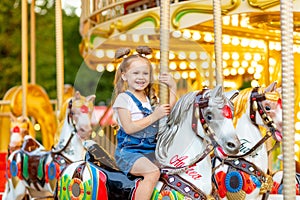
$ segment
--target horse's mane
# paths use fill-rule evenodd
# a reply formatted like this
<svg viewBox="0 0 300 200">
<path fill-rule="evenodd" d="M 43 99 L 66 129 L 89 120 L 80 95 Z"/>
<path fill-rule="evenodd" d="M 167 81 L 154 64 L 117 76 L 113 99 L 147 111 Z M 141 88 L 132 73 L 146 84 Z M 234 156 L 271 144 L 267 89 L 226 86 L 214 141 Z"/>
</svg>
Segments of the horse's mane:
<svg viewBox="0 0 300 200">
<path fill-rule="evenodd" d="M 235 127 L 237 123 L 237 122 L 244 113 L 245 113 L 248 106 L 247 105 L 249 102 L 250 96 L 252 92 L 253 88 L 247 88 L 240 91 L 238 96 L 237 97 L 233 99 L 234 107 L 234 117 L 233 122 Z M 258 93 L 261 94 L 265 93 L 265 89 L 267 88 L 259 87 L 258 89 Z M 275 90 L 273 93 L 276 92 Z"/>
<path fill-rule="evenodd" d="M 177 132 L 178 128 L 178 127 L 183 120 L 187 117 L 187 112 L 194 103 L 195 98 L 198 92 L 191 92 L 182 96 L 176 103 L 171 112 L 169 116 L 166 120 L 166 125 L 161 127 L 161 124 L 158 134 L 158 138 L 156 152 L 156 157 L 160 163 L 163 163 L 164 159 L 166 158 L 168 149 L 171 144 L 174 137 Z M 165 122 L 162 120 L 160 120 L 160 123 Z"/>
<path fill-rule="evenodd" d="M 235 127 L 237 123 L 237 122 L 246 111 L 248 102 L 249 99 L 252 91 L 252 88 L 247 88 L 245 89 L 240 91 L 238 96 L 233 99 L 234 107 L 234 117 L 233 121 Z"/>
</svg>

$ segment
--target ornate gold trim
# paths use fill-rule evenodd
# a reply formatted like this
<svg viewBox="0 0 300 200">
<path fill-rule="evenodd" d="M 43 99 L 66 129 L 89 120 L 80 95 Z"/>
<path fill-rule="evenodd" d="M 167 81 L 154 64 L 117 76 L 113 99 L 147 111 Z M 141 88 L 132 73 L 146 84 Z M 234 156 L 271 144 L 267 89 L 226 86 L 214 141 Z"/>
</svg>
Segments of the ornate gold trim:
<svg viewBox="0 0 300 200">
<path fill-rule="evenodd" d="M 280 4 L 280 0 L 248 0 L 248 4 L 252 7 L 257 8 L 264 10 L 269 8 L 272 7 L 276 6 Z"/>
<path fill-rule="evenodd" d="M 140 17 L 136 20 L 130 23 L 123 25 L 123 22 L 120 20 L 119 19 L 116 23 L 116 29 L 120 32 L 125 32 L 136 27 L 141 24 L 147 21 L 153 22 L 153 23 L 155 27 L 155 31 L 158 32 L 160 27 L 160 20 L 159 16 L 155 13 L 147 13 L 147 14 Z"/>
<path fill-rule="evenodd" d="M 179 22 L 182 17 L 187 14 L 192 13 L 198 13 L 209 14 L 213 14 L 213 5 L 207 5 L 196 3 L 192 3 L 190 4 L 184 4 L 184 5 L 173 12 L 171 19 L 172 26 L 176 29 L 180 28 L 179 27 Z M 227 14 L 231 11 L 235 9 L 240 5 L 241 1 L 242 0 L 232 0 L 231 3 L 229 3 L 225 5 L 222 6 L 222 14 Z"/>
<path fill-rule="evenodd" d="M 263 182 L 262 183 L 260 190 L 260 194 L 265 194 L 263 193 L 270 192 L 272 189 L 273 184 L 273 180 L 272 177 L 270 175 L 266 174 L 265 181 Z"/>
<path fill-rule="evenodd" d="M 116 26 L 115 25 L 114 23 L 111 23 L 109 27 L 110 28 L 106 30 L 99 27 L 100 24 L 98 24 L 98 27 L 94 29 L 91 30 L 91 34 L 89 35 L 96 35 L 104 38 L 108 38 L 114 31 Z"/>
</svg>

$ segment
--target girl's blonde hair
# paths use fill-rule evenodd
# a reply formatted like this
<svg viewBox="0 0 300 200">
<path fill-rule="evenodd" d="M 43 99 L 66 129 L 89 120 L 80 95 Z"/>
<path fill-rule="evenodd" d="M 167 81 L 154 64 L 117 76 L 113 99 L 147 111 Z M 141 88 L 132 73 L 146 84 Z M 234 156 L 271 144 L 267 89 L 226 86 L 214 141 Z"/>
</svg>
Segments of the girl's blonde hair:
<svg viewBox="0 0 300 200">
<path fill-rule="evenodd" d="M 153 71 L 151 63 L 147 57 L 145 56 L 152 53 L 152 49 L 150 47 L 146 46 L 139 46 L 135 49 L 138 54 L 131 54 L 130 56 L 131 51 L 130 48 L 121 48 L 116 50 L 115 54 L 115 58 L 116 60 L 123 59 L 115 74 L 114 85 L 114 92 L 112 104 L 118 95 L 119 94 L 127 90 L 127 84 L 122 78 L 122 73 L 127 71 L 132 63 L 133 62 L 138 59 L 142 59 L 143 60 L 147 63 L 150 68 L 150 83 L 145 89 L 145 93 L 149 98 L 151 100 L 151 104 L 157 103 L 156 102 L 156 97 L 153 86 Z"/>
</svg>

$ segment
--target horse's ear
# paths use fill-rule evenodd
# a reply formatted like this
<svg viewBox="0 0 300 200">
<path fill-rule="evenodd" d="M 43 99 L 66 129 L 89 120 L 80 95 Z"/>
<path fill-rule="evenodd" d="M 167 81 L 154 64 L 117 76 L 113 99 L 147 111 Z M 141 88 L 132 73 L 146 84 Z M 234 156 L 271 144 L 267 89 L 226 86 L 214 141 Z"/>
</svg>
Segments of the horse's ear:
<svg viewBox="0 0 300 200">
<path fill-rule="evenodd" d="M 75 94 L 75 99 L 80 99 L 81 95 L 79 91 L 76 91 Z"/>
<path fill-rule="evenodd" d="M 226 92 L 224 93 L 227 99 L 229 99 L 231 101 L 236 97 L 239 95 L 239 91 L 237 90 L 231 90 L 233 91 Z"/>
<path fill-rule="evenodd" d="M 223 95 L 223 89 L 222 85 L 217 85 L 211 92 L 211 97 L 222 97 Z"/>
<path fill-rule="evenodd" d="M 30 122 L 29 118 L 27 117 L 22 117 L 22 122 L 25 123 L 26 121 L 26 123 Z"/>
<path fill-rule="evenodd" d="M 10 114 L 10 119 L 12 122 L 16 122 L 17 120 L 17 119 L 10 111 L 9 116 Z"/>
<path fill-rule="evenodd" d="M 87 100 L 88 101 L 94 102 L 94 101 L 96 97 L 96 95 L 90 95 L 86 98 Z"/>
<path fill-rule="evenodd" d="M 276 91 L 281 94 L 282 92 L 282 87 L 278 87 L 277 89 L 276 87 Z"/>
<path fill-rule="evenodd" d="M 265 90 L 265 92 L 272 92 L 276 90 L 277 82 L 274 82 L 270 84 Z"/>
</svg>

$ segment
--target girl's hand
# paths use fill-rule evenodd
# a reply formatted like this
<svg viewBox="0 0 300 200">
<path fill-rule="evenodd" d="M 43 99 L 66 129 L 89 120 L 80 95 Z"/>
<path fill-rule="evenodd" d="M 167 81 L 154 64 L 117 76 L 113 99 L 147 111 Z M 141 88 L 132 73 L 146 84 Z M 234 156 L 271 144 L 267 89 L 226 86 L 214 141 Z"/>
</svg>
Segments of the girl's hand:
<svg viewBox="0 0 300 200">
<path fill-rule="evenodd" d="M 170 74 L 166 73 L 162 73 L 159 77 L 159 81 L 162 83 L 165 83 L 168 87 L 169 85 L 169 89 L 171 90 L 175 90 L 176 92 L 176 83 L 175 81 Z"/>
<path fill-rule="evenodd" d="M 170 114 L 171 109 L 169 104 L 162 104 L 164 105 L 159 105 L 157 106 L 152 114 L 153 119 L 151 120 L 156 121 L 160 119 L 165 116 Z"/>
</svg>

